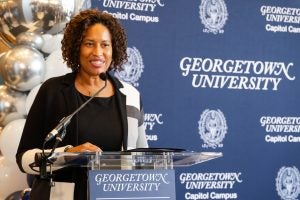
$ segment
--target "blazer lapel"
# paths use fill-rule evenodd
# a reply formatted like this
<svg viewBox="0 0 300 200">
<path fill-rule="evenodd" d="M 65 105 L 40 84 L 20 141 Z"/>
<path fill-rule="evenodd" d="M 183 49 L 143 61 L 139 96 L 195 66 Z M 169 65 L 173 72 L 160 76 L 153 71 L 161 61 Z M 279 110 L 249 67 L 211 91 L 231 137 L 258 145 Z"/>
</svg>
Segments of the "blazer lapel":
<svg viewBox="0 0 300 200">
<path fill-rule="evenodd" d="M 119 111 L 120 111 L 121 123 L 123 131 L 123 149 L 126 150 L 127 150 L 128 140 L 128 126 L 127 119 L 126 102 L 126 97 L 125 95 L 121 93 L 119 89 L 123 87 L 123 86 L 118 80 L 113 77 L 110 76 L 116 92 L 115 93 L 117 100 Z"/>
<path fill-rule="evenodd" d="M 64 80 L 63 79 L 63 84 L 66 86 L 62 89 L 62 93 L 66 107 L 66 111 L 68 112 L 68 115 L 75 111 L 80 105 L 78 103 L 75 91 L 75 89 L 73 86 L 73 85 L 75 81 L 75 75 L 77 75 L 73 72 L 66 76 Z M 78 145 L 78 115 L 74 115 L 69 125 L 67 135 L 72 136 L 67 138 L 71 139 L 70 140 L 71 144 Z"/>
</svg>

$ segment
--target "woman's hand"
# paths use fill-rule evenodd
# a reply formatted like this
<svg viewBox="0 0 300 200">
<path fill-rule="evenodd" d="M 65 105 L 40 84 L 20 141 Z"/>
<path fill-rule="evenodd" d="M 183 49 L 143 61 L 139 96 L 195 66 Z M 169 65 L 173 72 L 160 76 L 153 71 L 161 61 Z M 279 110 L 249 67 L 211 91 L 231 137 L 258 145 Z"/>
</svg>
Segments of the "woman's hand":
<svg viewBox="0 0 300 200">
<path fill-rule="evenodd" d="M 92 144 L 92 143 L 87 142 L 85 143 L 74 147 L 68 148 L 66 152 L 102 152 L 101 148 L 100 148 L 97 146 Z"/>
</svg>

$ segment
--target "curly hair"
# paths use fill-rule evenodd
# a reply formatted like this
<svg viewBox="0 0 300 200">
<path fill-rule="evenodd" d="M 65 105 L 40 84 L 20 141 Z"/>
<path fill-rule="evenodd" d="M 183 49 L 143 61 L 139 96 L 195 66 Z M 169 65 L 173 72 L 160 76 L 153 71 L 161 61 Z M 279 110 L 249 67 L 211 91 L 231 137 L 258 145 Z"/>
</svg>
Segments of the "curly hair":
<svg viewBox="0 0 300 200">
<path fill-rule="evenodd" d="M 62 56 L 68 67 L 72 69 L 72 71 L 77 71 L 80 65 L 79 58 L 80 50 L 80 46 L 88 28 L 93 25 L 99 23 L 105 26 L 109 31 L 111 35 L 112 45 L 112 53 L 113 51 L 112 59 L 112 63 L 109 69 L 117 69 L 121 67 L 121 65 L 127 61 L 127 51 L 126 53 L 127 46 L 127 42 L 126 35 L 124 29 L 118 20 L 111 15 L 107 13 L 100 11 L 96 9 L 88 9 L 81 12 L 73 17 L 66 25 L 63 38 L 61 42 L 62 46 Z"/>
</svg>

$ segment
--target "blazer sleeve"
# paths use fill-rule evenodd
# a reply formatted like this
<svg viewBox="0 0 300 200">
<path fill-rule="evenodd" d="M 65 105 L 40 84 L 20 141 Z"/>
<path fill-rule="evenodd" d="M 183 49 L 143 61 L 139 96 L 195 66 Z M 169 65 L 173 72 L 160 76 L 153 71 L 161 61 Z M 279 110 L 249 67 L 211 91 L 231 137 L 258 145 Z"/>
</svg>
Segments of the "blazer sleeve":
<svg viewBox="0 0 300 200">
<path fill-rule="evenodd" d="M 127 147 L 128 149 L 139 148 L 148 148 L 148 146 L 144 125 L 144 114 L 142 102 L 140 94 L 138 90 L 129 84 L 125 82 L 122 82 L 122 83 L 124 87 L 119 90 L 126 96 L 126 110 L 127 114 L 128 130 Z"/>
<path fill-rule="evenodd" d="M 29 163 L 34 163 L 34 158 L 36 153 L 41 151 L 45 137 L 51 130 L 59 121 L 63 116 L 65 114 L 63 100 L 60 94 L 60 90 L 58 89 L 56 84 L 52 84 L 56 81 L 49 81 L 44 83 L 40 88 L 37 94 L 28 114 L 17 151 L 16 156 L 16 161 L 21 171 L 29 173 L 36 173 L 29 167 Z M 53 142 L 49 142 L 45 148 L 49 148 L 53 146 Z M 63 148 L 59 149 L 56 150 L 61 152 Z"/>
</svg>

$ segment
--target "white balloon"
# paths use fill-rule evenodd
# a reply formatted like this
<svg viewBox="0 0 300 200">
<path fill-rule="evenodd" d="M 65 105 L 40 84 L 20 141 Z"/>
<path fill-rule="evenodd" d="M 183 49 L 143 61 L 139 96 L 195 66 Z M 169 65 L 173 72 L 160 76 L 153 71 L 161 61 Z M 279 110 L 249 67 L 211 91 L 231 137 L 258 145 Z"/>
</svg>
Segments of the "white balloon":
<svg viewBox="0 0 300 200">
<path fill-rule="evenodd" d="M 4 157 L 10 161 L 15 163 L 15 157 L 17 150 L 21 137 L 22 133 L 25 123 L 26 120 L 24 119 L 18 119 L 10 122 L 4 127 L 0 136 L 0 148 L 2 153 Z"/>
<path fill-rule="evenodd" d="M 66 63 L 64 63 L 62 56 L 62 51 L 59 49 L 57 49 L 49 55 L 46 59 L 46 71 L 44 80 L 46 80 L 52 77 L 60 76 L 70 72 L 72 71 L 71 69 L 67 67 Z"/>
<path fill-rule="evenodd" d="M 63 37 L 63 35 L 61 34 L 56 34 L 58 35 L 51 36 L 51 37 L 47 35 L 43 35 L 42 37 L 44 38 L 44 43 L 41 49 L 44 52 L 50 54 L 54 51 L 61 48 L 61 41 Z"/>
<path fill-rule="evenodd" d="M 28 94 L 26 99 L 25 106 L 26 113 L 27 115 L 29 111 L 38 92 L 41 86 L 41 84 L 40 84 L 36 86 L 28 93 L 30 94 Z"/>
<path fill-rule="evenodd" d="M 15 106 L 18 113 L 20 113 L 22 115 L 28 114 L 26 112 L 26 106 L 25 108 L 27 96 L 24 92 L 24 95 L 20 97 L 16 98 Z"/>
<path fill-rule="evenodd" d="M 6 158 L 2 156 L 0 158 L 0 199 L 2 200 L 6 198 L 6 197 L 14 192 L 18 191 L 23 190 L 29 187 L 27 183 L 27 176 L 26 174 L 21 172 L 15 162 L 11 162 Z"/>
<path fill-rule="evenodd" d="M 48 40 L 50 40 L 53 36 L 50 34 L 43 34 L 42 37 L 44 41 L 44 42 Z M 44 45 L 44 44 L 43 42 L 42 48 Z"/>
</svg>

